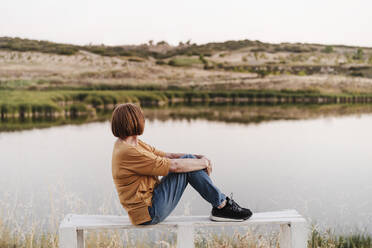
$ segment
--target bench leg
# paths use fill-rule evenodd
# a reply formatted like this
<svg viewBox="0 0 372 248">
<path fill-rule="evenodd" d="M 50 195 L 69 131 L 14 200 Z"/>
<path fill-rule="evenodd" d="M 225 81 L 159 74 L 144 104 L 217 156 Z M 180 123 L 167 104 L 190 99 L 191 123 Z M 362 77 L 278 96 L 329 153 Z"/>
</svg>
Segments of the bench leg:
<svg viewBox="0 0 372 248">
<path fill-rule="evenodd" d="M 282 224 L 280 225 L 279 242 L 279 247 L 282 248 L 291 248 L 290 239 L 291 241 L 291 233 L 290 224 Z"/>
<path fill-rule="evenodd" d="M 77 230 L 77 247 L 79 248 L 83 248 L 85 247 L 84 238 L 84 230 Z"/>
<path fill-rule="evenodd" d="M 177 248 L 193 248 L 194 246 L 194 229 L 193 225 L 189 224 L 183 224 L 185 225 L 180 224 L 179 226 L 178 224 L 177 237 Z"/>
<path fill-rule="evenodd" d="M 77 248 L 77 232 L 76 228 L 72 227 L 60 227 L 59 232 L 59 248 Z"/>
<path fill-rule="evenodd" d="M 59 248 L 84 248 L 84 231 L 82 230 L 76 230 L 76 228 L 72 227 L 61 227 L 59 230 Z"/>
<path fill-rule="evenodd" d="M 300 221 L 298 222 L 293 222 L 285 224 L 280 225 L 280 229 L 279 242 L 280 248 L 306 248 L 307 246 L 307 241 L 308 237 L 307 236 L 307 229 L 306 222 L 304 221 Z"/>
</svg>

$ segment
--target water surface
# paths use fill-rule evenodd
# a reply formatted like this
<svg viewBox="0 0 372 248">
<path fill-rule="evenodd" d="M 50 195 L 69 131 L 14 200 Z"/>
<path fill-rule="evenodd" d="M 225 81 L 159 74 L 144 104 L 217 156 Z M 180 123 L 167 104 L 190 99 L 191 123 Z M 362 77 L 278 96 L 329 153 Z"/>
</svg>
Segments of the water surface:
<svg viewBox="0 0 372 248">
<path fill-rule="evenodd" d="M 294 208 L 314 223 L 343 232 L 360 229 L 372 232 L 372 173 L 370 145 L 371 137 L 372 115 L 363 114 L 343 117 L 323 117 L 313 120 L 285 120 L 273 121 L 256 124 L 238 124 L 196 119 L 190 120 L 159 120 L 155 118 L 147 122 L 144 134 L 141 138 L 146 142 L 164 151 L 205 154 L 214 163 L 213 180 L 226 195 L 233 191 L 233 196 L 241 205 L 249 207 L 254 211 L 267 211 Z M 22 224 L 34 220 L 42 221 L 47 228 L 55 228 L 62 216 L 70 212 L 83 213 L 126 214 L 118 202 L 111 176 L 111 155 L 114 138 L 111 133 L 109 121 L 75 126 L 71 125 L 34 130 L 0 133 L 0 146 L 1 152 L 0 179 L 2 214 L 11 212 L 12 220 Z M 185 214 L 208 215 L 211 207 L 189 186 L 174 214 Z"/>
</svg>

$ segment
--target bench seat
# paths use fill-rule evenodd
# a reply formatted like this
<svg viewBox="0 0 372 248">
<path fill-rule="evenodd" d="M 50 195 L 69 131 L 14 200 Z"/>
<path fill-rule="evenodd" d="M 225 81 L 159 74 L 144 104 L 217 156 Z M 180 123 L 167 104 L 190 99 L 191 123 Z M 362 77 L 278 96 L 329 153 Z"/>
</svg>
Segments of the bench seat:
<svg viewBox="0 0 372 248">
<path fill-rule="evenodd" d="M 170 216 L 163 222 L 156 225 L 136 226 L 132 225 L 128 217 L 129 216 L 98 215 L 82 215 L 70 214 L 65 217 L 61 223 L 59 229 L 59 248 L 84 248 L 84 230 L 113 229 L 134 229 L 170 227 L 177 228 L 177 247 L 186 248 L 194 247 L 194 228 L 206 226 L 247 226 L 254 223 L 275 224 L 280 224 L 280 233 L 279 242 L 281 248 L 305 248 L 307 244 L 307 229 L 306 220 L 295 210 L 284 210 L 280 211 L 255 213 L 249 220 L 241 222 L 215 222 L 210 220 L 208 216 Z"/>
</svg>

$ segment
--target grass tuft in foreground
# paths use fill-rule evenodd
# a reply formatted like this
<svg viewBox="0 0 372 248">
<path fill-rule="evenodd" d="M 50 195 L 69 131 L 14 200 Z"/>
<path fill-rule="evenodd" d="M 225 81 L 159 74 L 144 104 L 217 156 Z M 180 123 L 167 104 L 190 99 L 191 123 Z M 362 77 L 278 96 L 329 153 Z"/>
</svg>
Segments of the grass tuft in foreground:
<svg viewBox="0 0 372 248">
<path fill-rule="evenodd" d="M 320 232 L 320 231 L 314 228 L 311 233 L 310 238 L 308 242 L 308 248 L 372 248 L 372 236 L 367 234 L 359 233 L 361 234 L 339 235 L 334 235 L 330 229 L 324 232 Z"/>
</svg>

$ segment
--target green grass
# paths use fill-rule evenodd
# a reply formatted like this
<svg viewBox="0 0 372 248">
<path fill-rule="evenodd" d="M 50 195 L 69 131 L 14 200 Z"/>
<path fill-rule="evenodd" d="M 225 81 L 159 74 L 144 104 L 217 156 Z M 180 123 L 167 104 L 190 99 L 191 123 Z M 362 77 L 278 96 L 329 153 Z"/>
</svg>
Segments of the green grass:
<svg viewBox="0 0 372 248">
<path fill-rule="evenodd" d="M 171 103 L 176 100 L 180 100 L 185 103 L 191 103 L 196 101 L 209 102 L 274 102 L 297 103 L 305 102 L 318 103 L 322 98 L 322 102 L 332 103 L 341 100 L 352 102 L 361 102 L 367 98 L 372 99 L 372 95 L 366 94 L 323 94 L 315 90 L 282 90 L 278 91 L 272 90 L 215 90 L 211 91 L 199 90 L 154 90 L 150 91 L 132 90 L 65 90 L 37 91 L 15 90 L 2 90 L 0 93 L 0 117 L 5 118 L 9 116 L 16 116 L 22 118 L 28 116 L 51 116 L 67 114 L 74 115 L 81 113 L 92 114 L 99 109 L 111 109 L 115 104 L 127 102 L 136 102 L 142 105 L 150 105 L 157 106 Z"/>
<path fill-rule="evenodd" d="M 152 91 L 70 91 L 5 91 L 0 91 L 0 114 L 3 118 L 4 115 L 21 115 L 19 116 L 29 115 L 37 113 L 44 116 L 48 116 L 60 113 L 64 111 L 71 112 L 87 112 L 91 108 L 103 108 L 109 105 L 113 105 L 122 102 L 140 102 L 144 104 L 156 104 L 168 100 L 164 93 Z"/>
</svg>

